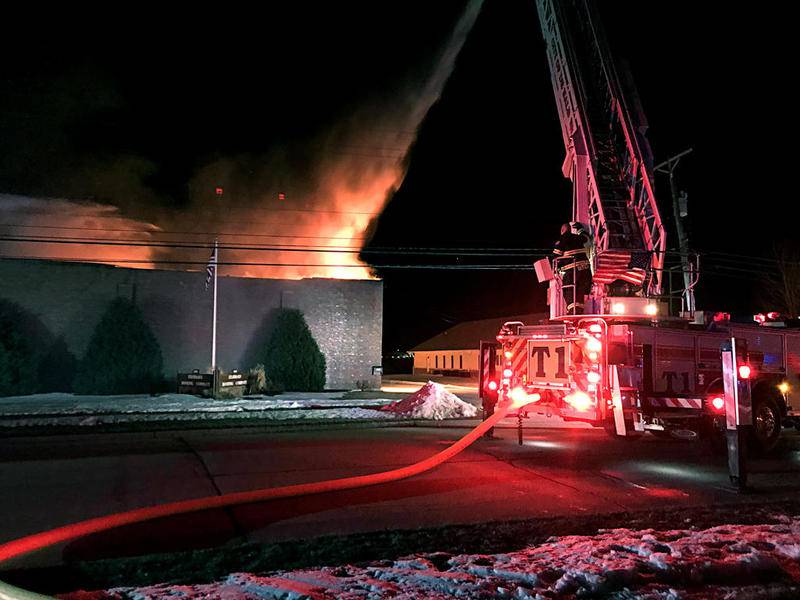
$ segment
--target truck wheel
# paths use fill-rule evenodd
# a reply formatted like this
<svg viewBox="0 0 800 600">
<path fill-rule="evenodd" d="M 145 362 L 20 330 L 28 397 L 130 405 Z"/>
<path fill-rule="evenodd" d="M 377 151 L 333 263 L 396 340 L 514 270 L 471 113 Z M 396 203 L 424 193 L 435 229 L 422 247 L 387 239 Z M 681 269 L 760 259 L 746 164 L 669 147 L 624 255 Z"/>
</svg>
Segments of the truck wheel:
<svg viewBox="0 0 800 600">
<path fill-rule="evenodd" d="M 777 402 L 774 398 L 767 396 L 756 398 L 753 399 L 753 433 L 754 451 L 761 453 L 767 453 L 774 449 L 777 444 L 780 437 L 782 425 L 781 413 Z"/>
</svg>

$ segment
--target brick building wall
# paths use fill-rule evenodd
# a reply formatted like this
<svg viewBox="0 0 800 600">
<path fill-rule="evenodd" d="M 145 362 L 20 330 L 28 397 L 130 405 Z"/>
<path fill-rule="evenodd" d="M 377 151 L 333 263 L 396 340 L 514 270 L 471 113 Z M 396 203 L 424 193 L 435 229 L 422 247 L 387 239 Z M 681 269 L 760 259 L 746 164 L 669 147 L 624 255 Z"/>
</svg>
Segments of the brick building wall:
<svg viewBox="0 0 800 600">
<path fill-rule="evenodd" d="M 80 359 L 96 325 L 110 300 L 118 295 L 135 299 L 161 344 L 166 377 L 195 368 L 206 370 L 210 365 L 212 290 L 204 291 L 205 272 L 191 272 L 131 269 L 102 265 L 41 261 L 0 259 L 0 298 L 17 304 L 38 318 L 53 336 L 63 336 L 70 351 Z M 358 379 L 378 383 L 371 368 L 381 364 L 382 320 L 382 281 L 323 279 L 290 280 L 225 277 L 223 272 L 219 279 L 217 362 L 222 370 L 250 368 L 259 349 L 267 340 L 270 312 L 279 307 L 300 309 L 326 358 L 327 366 L 326 387 L 331 389 L 352 388 Z"/>
</svg>

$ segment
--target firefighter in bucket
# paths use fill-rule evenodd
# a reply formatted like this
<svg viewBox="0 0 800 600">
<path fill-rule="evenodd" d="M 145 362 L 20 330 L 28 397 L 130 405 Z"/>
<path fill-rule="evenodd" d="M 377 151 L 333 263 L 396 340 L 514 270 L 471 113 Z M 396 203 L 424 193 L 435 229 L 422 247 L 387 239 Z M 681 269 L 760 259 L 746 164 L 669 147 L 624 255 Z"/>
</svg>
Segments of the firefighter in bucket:
<svg viewBox="0 0 800 600">
<path fill-rule="evenodd" d="M 589 253 L 591 248 L 591 237 L 586 226 L 575 221 L 562 225 L 559 238 L 554 247 L 555 265 L 562 279 L 562 287 L 567 313 L 572 314 L 581 314 L 584 310 L 584 298 L 591 291 L 592 277 L 590 267 Z"/>
</svg>

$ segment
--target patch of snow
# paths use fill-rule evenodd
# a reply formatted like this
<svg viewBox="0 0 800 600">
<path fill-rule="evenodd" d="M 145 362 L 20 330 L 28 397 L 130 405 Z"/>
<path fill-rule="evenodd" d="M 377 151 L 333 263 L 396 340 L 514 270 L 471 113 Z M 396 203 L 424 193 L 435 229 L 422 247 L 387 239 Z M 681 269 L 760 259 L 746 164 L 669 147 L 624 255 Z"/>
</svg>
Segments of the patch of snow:
<svg viewBox="0 0 800 600">
<path fill-rule="evenodd" d="M 800 516 L 779 525 L 728 525 L 701 530 L 685 529 L 666 531 L 618 529 L 603 531 L 593 536 L 563 536 L 516 552 L 491 555 L 449 555 L 435 552 L 436 562 L 427 558 L 435 555 L 419 555 L 361 566 L 324 567 L 258 575 L 243 573 L 232 574 L 219 583 L 193 586 L 167 584 L 137 588 L 118 588 L 104 592 L 107 599 L 146 600 L 225 598 L 230 600 L 271 599 L 379 599 L 386 598 L 421 599 L 491 597 L 527 599 L 599 597 L 654 600 L 800 597 Z"/>
<path fill-rule="evenodd" d="M 789 558 L 796 560 L 800 560 L 800 544 L 796 543 L 792 543 L 788 544 L 779 544 L 775 546 L 775 550 L 779 553 Z"/>
<path fill-rule="evenodd" d="M 396 415 L 377 410 L 389 402 L 385 399 L 369 399 L 349 400 L 341 398 L 342 392 L 301 393 L 293 392 L 272 396 L 251 396 L 233 399 L 212 399 L 183 394 L 164 394 L 156 396 L 141 394 L 99 396 L 52 393 L 0 398 L 0 424 L 8 426 L 65 425 L 91 426 L 136 421 L 167 421 L 234 418 L 252 418 L 279 420 L 296 419 L 312 420 L 321 419 L 393 419 Z"/>
<path fill-rule="evenodd" d="M 465 402 L 447 390 L 443 385 L 430 381 L 413 394 L 404 399 L 385 406 L 383 410 L 407 417 L 415 418 L 441 420 L 451 418 L 475 417 L 477 413 L 477 407 Z"/>
<path fill-rule="evenodd" d="M 251 395 L 234 399 L 214 399 L 174 393 L 153 396 L 142 394 L 99 396 L 52 393 L 0 398 L 0 426 L 72 425 L 88 426 L 136 421 L 155 421 L 220 419 L 229 417 L 283 420 L 290 419 L 365 419 L 416 418 L 424 419 L 473 418 L 478 414 L 475 407 L 452 394 L 442 385 L 428 383 L 409 398 L 395 403 L 386 398 L 364 399 L 344 399 L 341 392 L 323 392 L 311 393 L 291 392 L 273 396 Z M 530 412 L 524 422 L 526 427 L 591 428 L 589 424 L 581 422 L 566 422 L 558 416 Z M 500 421 L 505 426 L 516 427 L 516 416 Z M 427 394 L 427 400 L 419 398 Z"/>
</svg>

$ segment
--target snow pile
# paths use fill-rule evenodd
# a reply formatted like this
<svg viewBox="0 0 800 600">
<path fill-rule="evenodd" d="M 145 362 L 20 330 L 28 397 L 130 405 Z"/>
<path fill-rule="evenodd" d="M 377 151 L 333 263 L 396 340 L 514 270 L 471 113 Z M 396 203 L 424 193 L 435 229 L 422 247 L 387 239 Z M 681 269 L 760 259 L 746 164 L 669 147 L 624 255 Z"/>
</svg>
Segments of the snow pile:
<svg viewBox="0 0 800 600">
<path fill-rule="evenodd" d="M 374 563 L 364 566 L 346 566 L 290 571 L 258 576 L 244 573 L 232 574 L 219 583 L 195 586 L 166 584 L 140 588 L 118 588 L 93 596 L 97 599 L 137 600 L 223 598 L 230 600 L 269 599 L 359 599 L 402 598 L 406 599 L 469 598 L 504 598 L 527 599 L 601 597 L 654 599 L 800 598 L 800 516 L 773 525 L 730 525 L 701 530 L 678 530 L 666 531 L 614 529 L 591 536 L 569 536 L 554 538 L 543 544 L 512 553 L 489 555 L 454 555 L 436 553 Z M 78 600 L 79 596 L 67 594 L 61 598 Z"/>
<path fill-rule="evenodd" d="M 430 381 L 416 392 L 403 400 L 385 406 L 382 410 L 389 411 L 401 416 L 412 418 L 441 420 L 451 418 L 475 417 L 477 413 L 477 408 L 463 401 L 455 395 L 449 392 L 443 385 Z"/>
</svg>

